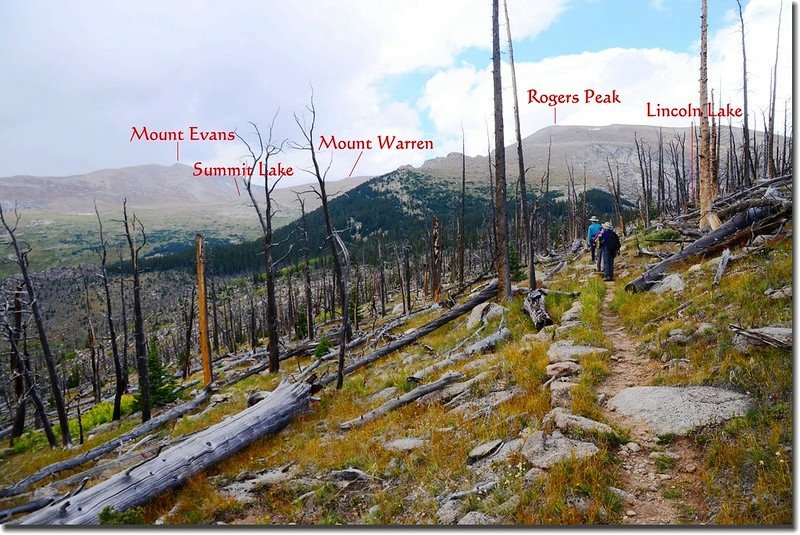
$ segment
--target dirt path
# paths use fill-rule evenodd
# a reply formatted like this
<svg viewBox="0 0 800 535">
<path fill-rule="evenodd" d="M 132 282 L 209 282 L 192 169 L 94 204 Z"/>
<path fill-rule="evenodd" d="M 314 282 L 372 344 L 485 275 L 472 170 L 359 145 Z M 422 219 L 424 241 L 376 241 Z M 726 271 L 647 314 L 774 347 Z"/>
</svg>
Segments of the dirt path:
<svg viewBox="0 0 800 535">
<path fill-rule="evenodd" d="M 620 461 L 621 487 L 629 495 L 625 501 L 623 523 L 647 525 L 698 524 L 704 516 L 702 507 L 704 495 L 700 473 L 703 463 L 702 453 L 688 438 L 677 439 L 666 444 L 660 443 L 645 423 L 627 418 L 604 408 L 606 418 L 621 428 L 629 430 L 633 444 L 621 447 L 615 453 Z M 604 394 L 608 400 L 625 388 L 635 386 L 651 386 L 659 370 L 659 363 L 645 355 L 637 354 L 636 345 L 610 308 L 613 291 L 613 283 L 607 283 L 607 289 L 602 311 L 607 337 L 615 346 L 607 379 L 597 388 L 598 394 Z M 661 452 L 677 458 L 669 460 L 662 458 L 657 460 L 650 457 L 653 452 Z"/>
</svg>

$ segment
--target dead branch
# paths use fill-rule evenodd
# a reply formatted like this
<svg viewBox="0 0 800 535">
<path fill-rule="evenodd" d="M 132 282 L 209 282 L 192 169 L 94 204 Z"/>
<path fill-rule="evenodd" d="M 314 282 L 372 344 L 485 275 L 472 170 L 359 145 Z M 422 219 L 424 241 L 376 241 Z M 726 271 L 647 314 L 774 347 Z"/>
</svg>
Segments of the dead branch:
<svg viewBox="0 0 800 535">
<path fill-rule="evenodd" d="M 390 401 L 371 411 L 352 420 L 340 424 L 340 429 L 345 431 L 364 424 L 385 415 L 391 411 L 408 404 L 425 395 L 442 389 L 451 384 L 463 378 L 464 374 L 457 372 L 448 372 L 435 382 L 421 386 L 395 399 Z"/>
</svg>

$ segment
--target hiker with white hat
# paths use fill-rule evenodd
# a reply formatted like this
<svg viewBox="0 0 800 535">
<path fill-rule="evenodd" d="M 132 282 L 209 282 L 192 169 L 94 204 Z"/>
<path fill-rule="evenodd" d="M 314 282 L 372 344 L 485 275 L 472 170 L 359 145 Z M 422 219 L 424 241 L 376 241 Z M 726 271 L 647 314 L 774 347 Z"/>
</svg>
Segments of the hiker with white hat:
<svg viewBox="0 0 800 535">
<path fill-rule="evenodd" d="M 588 229 L 587 238 L 587 242 L 590 246 L 592 261 L 595 262 L 596 258 L 596 236 L 601 232 L 602 228 L 597 217 L 594 214 L 589 220 L 591 224 L 589 225 Z"/>
<path fill-rule="evenodd" d="M 602 230 L 597 239 L 599 240 L 605 281 L 614 281 L 614 258 L 618 253 L 621 248 L 621 244 L 618 235 L 614 232 L 612 223 L 608 221 L 602 224 Z"/>
</svg>

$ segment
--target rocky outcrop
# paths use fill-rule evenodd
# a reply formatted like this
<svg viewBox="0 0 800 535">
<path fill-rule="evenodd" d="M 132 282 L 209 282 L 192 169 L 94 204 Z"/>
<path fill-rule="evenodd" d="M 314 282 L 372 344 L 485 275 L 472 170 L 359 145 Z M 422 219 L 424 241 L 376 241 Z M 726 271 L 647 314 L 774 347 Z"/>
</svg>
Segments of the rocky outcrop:
<svg viewBox="0 0 800 535">
<path fill-rule="evenodd" d="M 496 303 L 489 302 L 485 302 L 474 307 L 471 312 L 467 320 L 467 328 L 470 329 L 474 328 L 482 322 L 487 322 L 497 317 L 501 317 L 507 310 L 506 308 Z"/>
<path fill-rule="evenodd" d="M 624 389 L 608 401 L 608 406 L 621 414 L 646 422 L 656 435 L 684 435 L 702 426 L 718 424 L 735 417 L 744 415 L 751 406 L 751 399 L 746 395 L 720 388 L 705 386 L 674 387 L 668 386 L 638 386 Z"/>
<path fill-rule="evenodd" d="M 547 355 L 550 363 L 563 362 L 567 361 L 574 362 L 579 362 L 581 357 L 591 354 L 599 354 L 604 355 L 610 353 L 609 349 L 582 345 L 575 345 L 573 341 L 569 340 L 561 340 L 553 343 L 548 350 Z"/>
<path fill-rule="evenodd" d="M 524 443 L 521 452 L 534 467 L 545 470 L 557 463 L 572 458 L 586 458 L 595 455 L 599 450 L 594 444 L 566 437 L 557 429 L 549 436 L 543 431 L 539 430 L 532 433 Z"/>
<path fill-rule="evenodd" d="M 563 408 L 559 407 L 552 410 L 543 418 L 542 424 L 547 425 L 552 422 L 559 430 L 566 433 L 577 432 L 582 434 L 591 433 L 597 433 L 607 435 L 615 435 L 614 430 L 606 424 L 584 417 L 576 415 Z"/>
<path fill-rule="evenodd" d="M 677 293 L 683 292 L 685 289 L 685 282 L 678 274 L 674 273 L 667 276 L 652 287 L 651 290 L 656 293 L 663 293 L 670 291 Z"/>
</svg>

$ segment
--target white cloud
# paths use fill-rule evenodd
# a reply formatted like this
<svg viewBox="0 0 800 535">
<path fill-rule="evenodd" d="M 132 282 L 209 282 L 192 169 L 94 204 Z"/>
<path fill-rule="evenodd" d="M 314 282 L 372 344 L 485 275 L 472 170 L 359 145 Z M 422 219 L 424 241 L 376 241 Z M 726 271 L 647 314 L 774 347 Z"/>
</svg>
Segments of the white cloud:
<svg viewBox="0 0 800 535">
<path fill-rule="evenodd" d="M 697 103 L 699 59 L 696 55 L 659 49 L 613 49 L 554 57 L 537 62 L 517 62 L 517 69 L 523 137 L 553 123 L 553 108 L 545 104 L 527 104 L 527 89 L 537 89 L 539 94 L 577 94 L 583 101 L 585 89 L 592 88 L 601 93 L 618 92 L 622 104 L 562 104 L 557 106 L 558 124 L 589 125 L 604 125 L 616 123 L 688 126 L 688 119 L 647 117 L 647 104 L 678 107 Z M 467 154 L 486 153 L 485 117 L 493 125 L 491 65 L 482 70 L 464 64 L 440 71 L 427 82 L 420 105 L 426 109 L 440 134 L 449 138 L 447 146 L 460 151 L 460 124 L 462 120 L 467 132 Z M 769 73 L 774 61 L 775 38 L 779 5 L 771 0 L 751 0 L 745 11 L 751 123 L 756 114 L 762 130 L 761 111 L 768 106 Z M 730 102 L 734 108 L 742 106 L 741 49 L 738 17 L 736 23 L 713 34 L 709 46 L 709 87 L 715 90 L 716 102 Z M 791 103 L 791 29 L 788 3 L 786 3 L 782 22 L 777 95 L 779 122 L 782 122 L 783 102 Z M 514 143 L 514 135 L 511 111 L 510 66 L 503 64 L 506 144 Z M 740 119 L 734 119 L 734 125 L 742 124 Z"/>
<path fill-rule="evenodd" d="M 456 55 L 471 47 L 489 48 L 490 6 L 483 0 L 427 2 L 420 0 L 387 3 L 353 0 L 300 3 L 249 1 L 226 3 L 208 1 L 142 2 L 113 5 L 103 2 L 58 2 L 35 0 L 21 4 L 4 3 L 0 8 L 0 49 L 13 52 L 0 55 L 0 89 L 6 102 L 0 116 L 0 176 L 16 173 L 60 174 L 84 172 L 103 167 L 174 162 L 174 146 L 127 142 L 131 125 L 173 130 L 196 124 L 209 129 L 243 128 L 251 120 L 264 124 L 280 106 L 276 137 L 297 139 L 299 135 L 291 113 L 304 111 L 312 82 L 315 88 L 320 133 L 362 137 L 384 132 L 416 138 L 422 137 L 419 114 L 412 104 L 393 101 L 376 89 L 384 77 L 450 65 Z M 520 36 L 533 35 L 547 27 L 564 7 L 566 0 L 550 0 L 532 8 L 517 0 L 511 3 Z M 242 153 L 241 147 L 185 143 L 181 148 L 183 160 L 220 161 Z M 370 153 L 363 156 L 356 173 L 384 172 L 410 160 L 407 155 Z M 334 158 L 333 177 L 349 173 L 355 156 L 344 154 Z M 426 155 L 416 152 L 410 163 L 420 163 Z M 300 155 L 286 155 L 287 159 L 300 160 Z"/>
<path fill-rule="evenodd" d="M 458 55 L 476 48 L 490 56 L 490 4 L 485 0 L 370 2 L 363 0 L 329 0 L 307 3 L 244 1 L 232 3 L 193 1 L 118 3 L 33 1 L 0 4 L 0 13 L 0 92 L 5 100 L 0 112 L 0 176 L 18 173 L 61 175 L 145 163 L 173 164 L 175 148 L 169 144 L 128 143 L 131 125 L 145 125 L 160 129 L 181 129 L 193 124 L 209 129 L 246 129 L 251 119 L 264 127 L 279 107 L 275 139 L 300 139 L 291 112 L 303 112 L 314 84 L 318 117 L 317 134 L 334 134 L 343 138 L 363 138 L 385 133 L 413 139 L 435 136 L 436 151 L 407 153 L 365 152 L 354 174 L 379 173 L 461 148 L 460 129 L 463 120 L 469 154 L 486 153 L 486 120 L 492 125 L 491 66 L 460 63 Z M 646 100 L 682 103 L 696 98 L 697 59 L 689 54 L 657 49 L 613 49 L 518 63 L 519 90 L 580 91 L 588 87 L 619 91 L 623 104 L 614 107 L 575 105 L 558 106 L 559 124 L 643 123 Z M 746 12 L 752 114 L 765 107 L 777 15 L 776 0 L 750 0 Z M 710 82 L 722 88 L 723 99 L 741 100 L 738 20 L 712 37 Z M 539 35 L 569 6 L 569 0 L 530 2 L 509 0 L 515 40 Z M 235 164 L 244 151 L 237 143 L 213 144 L 183 143 L 181 160 Z M 778 86 L 779 103 L 791 95 L 790 5 L 785 2 Z M 419 100 L 390 95 L 382 85 L 388 78 L 427 73 L 428 79 Z M 522 94 L 523 129 L 526 135 L 552 123 L 552 109 L 527 104 Z M 359 153 L 347 151 L 335 153 L 331 177 L 347 176 Z M 307 154 L 288 151 L 280 158 L 288 164 L 307 167 Z M 512 139 L 510 95 L 506 91 L 507 141 Z M 506 66 L 503 86 L 511 87 Z M 424 121 L 427 113 L 434 131 Z"/>
</svg>

